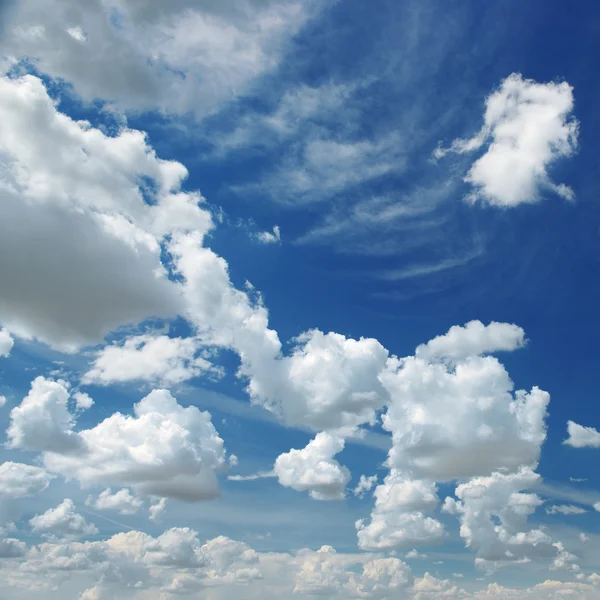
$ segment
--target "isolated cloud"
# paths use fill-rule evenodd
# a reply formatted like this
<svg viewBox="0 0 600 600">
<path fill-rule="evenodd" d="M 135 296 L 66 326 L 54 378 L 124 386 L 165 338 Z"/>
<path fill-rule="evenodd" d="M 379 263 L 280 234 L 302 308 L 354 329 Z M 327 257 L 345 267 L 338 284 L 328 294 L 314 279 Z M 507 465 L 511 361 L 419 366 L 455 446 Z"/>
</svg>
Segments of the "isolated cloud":
<svg viewBox="0 0 600 600">
<path fill-rule="evenodd" d="M 128 488 L 123 488 L 113 494 L 111 489 L 104 489 L 95 500 L 90 496 L 86 501 L 86 505 L 94 508 L 98 510 L 113 510 L 123 515 L 130 515 L 138 513 L 143 504 L 141 500 L 133 496 Z"/>
<path fill-rule="evenodd" d="M 83 376 L 82 383 L 87 384 L 94 383 L 104 385 L 137 380 L 144 381 L 153 381 L 166 385 L 173 385 L 207 373 L 214 374 L 218 372 L 207 359 L 197 355 L 200 347 L 194 338 L 172 338 L 165 335 L 155 336 L 146 334 L 131 337 L 114 344 L 105 347 L 97 353 L 90 369 Z"/>
<path fill-rule="evenodd" d="M 72 500 L 67 498 L 55 508 L 49 510 L 42 514 L 34 516 L 29 522 L 32 529 L 35 533 L 40 533 L 47 539 L 56 541 L 61 540 L 75 540 L 87 536 L 92 536 L 98 533 L 98 529 L 92 524 L 87 522 L 83 516 L 76 512 L 74 504 Z"/>
<path fill-rule="evenodd" d="M 344 449 L 344 440 L 322 431 L 301 450 L 293 449 L 277 458 L 274 467 L 274 471 L 281 485 L 292 488 L 298 491 L 308 491 L 311 497 L 317 500 L 334 500 L 343 499 L 346 486 L 350 480 L 350 473 L 347 468 L 340 465 L 333 457 Z"/>
<path fill-rule="evenodd" d="M 569 515 L 584 514 L 588 511 L 578 506 L 570 505 L 553 505 L 545 509 L 547 514 L 553 515 L 558 514 Z"/>
<path fill-rule="evenodd" d="M 375 484 L 377 483 L 378 477 L 377 475 L 369 476 L 361 475 L 358 483 L 356 487 L 353 491 L 353 494 L 361 498 L 368 492 L 372 489 Z"/>
<path fill-rule="evenodd" d="M 487 98 L 483 128 L 471 139 L 456 139 L 448 149 L 439 148 L 434 154 L 439 158 L 449 152 L 466 153 L 486 147 L 485 153 L 473 163 L 465 179 L 474 189 L 469 197 L 470 201 L 483 200 L 491 204 L 508 207 L 537 201 L 544 190 L 551 190 L 568 200 L 574 200 L 574 192 L 564 184 L 554 184 L 548 174 L 548 169 L 556 160 L 572 155 L 577 148 L 578 122 L 571 115 L 574 106 L 573 89 L 568 83 L 539 83 L 524 78 L 519 74 L 512 74 Z"/>
<path fill-rule="evenodd" d="M 274 225 L 272 232 L 268 231 L 264 231 L 257 234 L 256 238 L 260 243 L 267 244 L 276 244 L 281 242 L 280 226 Z"/>
<path fill-rule="evenodd" d="M 568 421 L 567 425 L 568 435 L 569 437 L 562 443 L 577 448 L 582 448 L 586 447 L 595 448 L 600 448 L 600 432 L 591 427 L 582 426 L 572 421 Z"/>
</svg>

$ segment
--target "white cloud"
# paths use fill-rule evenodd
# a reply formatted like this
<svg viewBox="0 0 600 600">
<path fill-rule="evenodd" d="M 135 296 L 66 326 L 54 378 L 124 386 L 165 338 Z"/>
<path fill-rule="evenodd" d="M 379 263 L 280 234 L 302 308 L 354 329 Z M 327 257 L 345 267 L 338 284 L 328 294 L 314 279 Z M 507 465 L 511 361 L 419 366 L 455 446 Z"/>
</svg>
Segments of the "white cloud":
<svg viewBox="0 0 600 600">
<path fill-rule="evenodd" d="M 45 465 L 50 471 L 78 481 L 85 487 L 105 485 L 132 486 L 138 493 L 195 501 L 218 496 L 217 472 L 226 468 L 226 455 L 223 442 L 212 424 L 210 414 L 199 410 L 194 406 L 183 408 L 167 390 L 154 390 L 134 406 L 134 416 L 115 413 L 93 427 L 74 432 L 72 415 L 67 408 L 69 392 L 63 383 L 50 381 L 40 377 L 33 381 L 31 393 L 11 413 L 12 421 L 8 431 L 12 446 L 40 451 Z"/>
<path fill-rule="evenodd" d="M 6 404 L 7 400 L 5 396 L 1 395 L 0 396 L 0 408 L 1 408 Z"/>
<path fill-rule="evenodd" d="M 600 432 L 591 427 L 584 427 L 572 421 L 568 421 L 567 425 L 568 435 L 569 436 L 563 443 L 571 446 L 575 448 L 582 448 L 587 447 L 596 448 L 600 448 Z"/>
<path fill-rule="evenodd" d="M 53 477 L 45 470 L 35 466 L 7 461 L 0 465 L 0 499 L 13 499 L 36 495 L 45 490 L 49 485 Z"/>
<path fill-rule="evenodd" d="M 381 377 L 392 398 L 383 417 L 384 428 L 393 434 L 393 446 L 388 458 L 389 466 L 412 471 L 415 477 L 446 481 L 486 474 L 501 468 L 514 470 L 520 466 L 537 462 L 546 433 L 545 420 L 549 394 L 535 387 L 530 392 L 518 391 L 512 395 L 513 384 L 502 364 L 494 357 L 471 356 L 451 366 L 437 362 L 429 363 L 417 357 L 390 360 L 389 368 Z"/>
<path fill-rule="evenodd" d="M 298 491 L 308 491 L 311 497 L 317 500 L 334 500 L 343 499 L 346 486 L 350 480 L 350 473 L 347 468 L 340 465 L 333 457 L 344 449 L 344 440 L 324 432 L 320 432 L 303 450 L 293 449 L 277 458 L 274 467 L 274 471 L 281 485 L 292 488 Z"/>
<path fill-rule="evenodd" d="M 19 79 L 0 78 L 0 117 L 5 124 L 0 135 L 0 154 L 3 158 L 0 177 L 4 200 L 0 208 L 0 250 L 5 257 L 0 274 L 4 291 L 0 300 L 0 320 L 10 333 L 26 338 L 35 337 L 63 350 L 73 350 L 84 344 L 96 343 L 117 326 L 137 322 L 151 316 L 175 316 L 183 310 L 180 286 L 168 279 L 160 258 L 160 240 L 174 231 L 196 230 L 201 237 L 213 226 L 209 213 L 197 205 L 203 201 L 198 193 L 182 193 L 180 187 L 188 172 L 180 163 L 158 159 L 142 132 L 124 128 L 111 138 L 85 122 L 74 121 L 58 111 L 40 79 L 25 75 Z"/>
<path fill-rule="evenodd" d="M 369 476 L 361 475 L 358 483 L 355 489 L 353 490 L 353 494 L 358 497 L 363 498 L 366 493 L 371 490 L 376 483 L 378 479 L 377 475 Z"/>
<path fill-rule="evenodd" d="M 537 201 L 544 190 L 551 190 L 569 201 L 574 199 L 574 192 L 564 184 L 554 185 L 548 174 L 548 167 L 558 159 L 569 156 L 577 149 L 578 122 L 570 116 L 574 107 L 573 88 L 567 83 L 538 83 L 532 80 L 526 80 L 519 74 L 512 74 L 503 81 L 500 87 L 487 98 L 483 127 L 477 135 L 470 139 L 456 139 L 448 149 L 438 148 L 434 154 L 438 159 L 449 152 L 465 153 L 475 151 L 487 145 L 485 153 L 473 163 L 465 179 L 475 189 L 470 197 L 471 202 L 480 199 L 499 206 L 512 207 L 519 204 Z"/>
<path fill-rule="evenodd" d="M 90 496 L 86 501 L 86 505 L 90 506 L 98 510 L 113 510 L 123 515 L 130 515 L 138 513 L 143 504 L 141 500 L 133 496 L 128 488 L 124 488 L 119 490 L 113 494 L 109 488 L 102 491 L 95 500 Z"/>
<path fill-rule="evenodd" d="M 157 523 L 161 521 L 163 515 L 166 509 L 167 503 L 167 499 L 163 497 L 159 499 L 156 503 L 152 504 L 149 509 L 149 519 L 153 522 Z"/>
<path fill-rule="evenodd" d="M 594 510 L 597 510 L 595 511 L 600 512 L 600 502 L 596 502 L 598 503 L 594 503 L 593 506 Z"/>
<path fill-rule="evenodd" d="M 388 352 L 377 340 L 364 338 L 359 340 L 349 339 L 337 333 L 325 334 L 318 330 L 311 330 L 296 338 L 297 345 L 290 356 L 279 358 L 270 364 L 249 364 L 245 370 L 250 378 L 249 391 L 254 401 L 281 415 L 285 423 L 307 426 L 317 430 L 322 429 L 353 428 L 365 423 L 373 423 L 377 412 L 383 405 L 387 397 L 378 377 L 387 360 Z"/>
<path fill-rule="evenodd" d="M 83 516 L 76 512 L 74 504 L 72 500 L 67 498 L 54 509 L 50 509 L 41 515 L 37 515 L 30 519 L 29 523 L 33 531 L 50 540 L 74 540 L 83 537 L 98 534 L 98 529 L 92 524 L 87 522 Z"/>
<path fill-rule="evenodd" d="M 552 570 L 565 570 L 577 572 L 581 569 L 576 563 L 578 557 L 567 551 L 566 550 L 562 542 L 558 542 L 553 544 L 557 551 L 557 555 L 554 560 L 550 568 Z"/>
<path fill-rule="evenodd" d="M 428 555 L 421 553 L 419 553 L 416 549 L 412 549 L 412 550 L 405 554 L 405 558 L 408 559 L 426 559 Z"/>
<path fill-rule="evenodd" d="M 19 405 L 12 409 L 10 414 L 11 422 L 7 430 L 8 442 L 9 447 L 36 451 L 75 452 L 82 449 L 82 441 L 73 430 L 75 420 L 68 407 L 69 398 L 68 383 L 61 381 L 53 381 L 40 376 L 32 382 L 30 392 Z"/>
<path fill-rule="evenodd" d="M 459 361 L 472 356 L 476 356 L 503 351 L 512 351 L 521 347 L 525 344 L 525 334 L 522 328 L 513 324 L 493 322 L 486 326 L 481 321 L 473 320 L 462 326 L 452 326 L 446 334 L 438 336 L 427 343 L 416 348 L 416 357 L 427 360 L 446 359 Z"/>
<path fill-rule="evenodd" d="M 33 0 L 25 0 L 9 12 L 1 47 L 3 54 L 17 58 L 26 57 L 35 62 L 38 69 L 53 77 L 69 81 L 76 92 L 88 101 L 100 98 L 114 102 L 119 109 L 135 111 L 157 109 L 164 112 L 185 114 L 191 111 L 200 116 L 213 112 L 233 97 L 248 91 L 253 81 L 276 67 L 288 41 L 324 2 L 252 1 L 248 0 L 201 3 L 190 0 L 166 4 L 157 1 L 141 3 L 135 0 L 90 1 L 84 7 L 74 0 L 65 0 L 53 8 L 40 6 Z"/>
<path fill-rule="evenodd" d="M 276 244 L 281 242 L 280 226 L 274 225 L 272 232 L 267 231 L 261 232 L 256 235 L 256 239 L 260 242 L 264 244 Z"/>
<path fill-rule="evenodd" d="M 457 486 L 455 493 L 458 501 L 447 498 L 443 507 L 448 513 L 460 515 L 460 534 L 469 548 L 477 553 L 476 564 L 488 568 L 492 568 L 499 564 L 526 559 L 533 555 L 550 556 L 552 539 L 542 530 L 529 527 L 526 520 L 543 502 L 537 495 L 521 492 L 536 485 L 541 477 L 528 468 L 523 468 L 516 473 L 507 474 L 495 473 L 486 477 L 478 477 Z"/>
<path fill-rule="evenodd" d="M 435 486 L 432 482 L 407 479 L 399 472 L 393 469 L 381 485 L 377 486 L 374 493 L 375 505 L 371 515 L 371 521 L 367 524 L 361 520 L 356 523 L 359 547 L 363 549 L 388 549 L 413 545 L 438 542 L 444 537 L 444 528 L 440 522 L 424 515 L 424 511 L 434 510 L 439 501 Z"/>
<path fill-rule="evenodd" d="M 197 340 L 193 338 L 172 338 L 165 335 L 155 336 L 146 334 L 130 337 L 117 343 L 105 347 L 98 352 L 90 369 L 83 375 L 82 384 L 94 383 L 103 385 L 137 380 L 158 382 L 164 385 L 173 385 L 207 373 L 214 373 L 218 371 L 204 358 L 197 355 L 199 349 Z"/>
<path fill-rule="evenodd" d="M 0 356 L 5 357 L 9 356 L 14 344 L 14 340 L 8 331 L 4 328 L 0 330 Z"/>
<path fill-rule="evenodd" d="M 545 509 L 547 514 L 553 515 L 557 514 L 570 515 L 583 514 L 588 511 L 578 506 L 570 505 L 553 505 Z"/>
<path fill-rule="evenodd" d="M 253 401 L 275 414 L 287 425 L 307 427 L 315 431 L 342 429 L 351 430 L 365 423 L 374 423 L 376 413 L 385 403 L 387 395 L 378 378 L 388 358 L 388 352 L 377 340 L 365 338 L 355 340 L 336 333 L 325 334 L 318 330 L 307 331 L 294 339 L 296 345 L 289 356 L 284 356 L 277 332 L 269 328 L 267 311 L 260 301 L 252 302 L 247 293 L 234 288 L 230 280 L 227 262 L 202 245 L 201 235 L 176 235 L 169 247 L 174 259 L 175 270 L 183 277 L 188 317 L 198 330 L 198 334 L 206 344 L 230 348 L 240 356 L 241 364 L 238 374 L 248 379 L 247 390 Z"/>
<path fill-rule="evenodd" d="M 83 392 L 78 391 L 73 394 L 73 399 L 75 400 L 76 408 L 81 411 L 87 410 L 93 406 L 94 402 L 92 398 L 87 394 Z"/>
</svg>

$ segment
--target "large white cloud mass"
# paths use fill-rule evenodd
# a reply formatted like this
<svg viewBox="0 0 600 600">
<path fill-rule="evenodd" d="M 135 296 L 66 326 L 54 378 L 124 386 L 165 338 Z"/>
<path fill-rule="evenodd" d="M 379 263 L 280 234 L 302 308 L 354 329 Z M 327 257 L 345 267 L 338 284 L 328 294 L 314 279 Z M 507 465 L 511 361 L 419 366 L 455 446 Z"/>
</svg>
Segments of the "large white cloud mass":
<svg viewBox="0 0 600 600">
<path fill-rule="evenodd" d="M 5 257 L 0 270 L 4 291 L 0 300 L 0 320 L 11 333 L 27 338 L 34 337 L 62 349 L 72 350 L 83 344 L 96 343 L 117 326 L 138 322 L 150 316 L 174 316 L 183 309 L 179 287 L 168 279 L 160 258 L 160 241 L 173 231 L 192 229 L 203 234 L 213 226 L 209 213 L 198 206 L 202 199 L 198 194 L 180 192 L 180 185 L 188 173 L 182 164 L 158 159 L 142 132 L 124 128 L 111 138 L 86 122 L 75 121 L 58 111 L 40 79 L 27 75 L 17 79 L 0 77 L 0 119 L 5 123 L 0 134 L 0 173 L 3 201 L 0 205 L 0 249 Z"/>
</svg>

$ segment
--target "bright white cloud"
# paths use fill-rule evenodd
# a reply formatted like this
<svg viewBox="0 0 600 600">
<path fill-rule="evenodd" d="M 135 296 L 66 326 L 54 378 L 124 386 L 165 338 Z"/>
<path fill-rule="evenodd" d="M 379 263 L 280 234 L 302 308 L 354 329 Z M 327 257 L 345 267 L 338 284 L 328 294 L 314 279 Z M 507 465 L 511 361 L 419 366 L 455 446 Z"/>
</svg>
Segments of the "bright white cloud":
<svg viewBox="0 0 600 600">
<path fill-rule="evenodd" d="M 10 414 L 11 422 L 7 430 L 8 442 L 9 447 L 42 452 L 49 451 L 66 453 L 75 452 L 82 449 L 82 441 L 73 430 L 75 420 L 68 406 L 70 396 L 67 383 L 62 381 L 53 381 L 40 376 L 32 382 L 30 392 L 19 405 L 12 409 Z"/>
<path fill-rule="evenodd" d="M 438 336 L 427 343 L 419 346 L 416 350 L 416 357 L 427 360 L 444 359 L 459 361 L 472 356 L 476 356 L 503 351 L 512 351 L 521 347 L 525 344 L 525 334 L 523 329 L 513 324 L 493 322 L 486 326 L 480 321 L 474 320 L 462 326 L 452 326 L 446 334 Z"/>
<path fill-rule="evenodd" d="M 520 466 L 536 463 L 546 434 L 545 420 L 549 394 L 535 387 L 530 392 L 518 391 L 513 395 L 513 384 L 503 365 L 493 356 L 470 356 L 452 366 L 439 362 L 428 362 L 416 357 L 390 360 L 389 368 L 381 377 L 392 398 L 383 417 L 383 427 L 393 434 L 393 446 L 388 458 L 388 464 L 401 470 L 409 470 L 417 477 L 446 481 L 486 474 L 501 468 L 514 470 Z"/>
<path fill-rule="evenodd" d="M 540 476 L 529 469 L 523 468 L 516 473 L 508 474 L 496 473 L 486 477 L 478 477 L 457 486 L 455 493 L 458 500 L 447 498 L 444 504 L 446 512 L 460 515 L 460 534 L 468 547 L 477 553 L 476 564 L 486 568 L 492 568 L 505 562 L 527 559 L 533 555 L 550 556 L 552 540 L 546 532 L 528 526 L 527 519 L 543 502 L 536 494 L 521 492 L 539 482 Z"/>
<path fill-rule="evenodd" d="M 166 385 L 173 385 L 204 374 L 218 372 L 205 357 L 198 356 L 198 342 L 193 338 L 172 338 L 165 335 L 155 336 L 145 334 L 131 337 L 120 342 L 105 347 L 99 351 L 90 369 L 83 376 L 82 383 L 87 384 L 93 383 L 107 385 L 114 383 L 139 380 L 144 381 L 153 381 Z"/>
<path fill-rule="evenodd" d="M 293 488 L 298 491 L 308 491 L 311 497 L 317 500 L 334 500 L 343 499 L 346 486 L 350 480 L 350 473 L 347 468 L 340 465 L 333 457 L 344 449 L 344 440 L 324 432 L 320 432 L 303 450 L 293 449 L 277 458 L 274 467 L 274 472 L 282 486 Z"/>
<path fill-rule="evenodd" d="M 64 383 L 50 381 L 40 377 L 33 382 L 31 391 L 20 406 L 13 409 L 8 434 L 12 446 L 40 451 L 45 465 L 50 471 L 78 481 L 85 487 L 105 485 L 132 485 L 139 493 L 194 501 L 215 497 L 218 493 L 217 472 L 226 468 L 227 461 L 223 442 L 212 424 L 210 414 L 192 406 L 183 408 L 167 390 L 154 390 L 134 406 L 134 416 L 115 413 L 93 427 L 73 432 L 73 418 L 67 407 L 69 393 Z"/>
<path fill-rule="evenodd" d="M 312 330 L 296 338 L 297 345 L 290 356 L 280 357 L 269 365 L 256 364 L 250 361 L 245 370 L 250 376 L 249 392 L 254 401 L 281 415 L 286 423 L 308 426 L 317 429 L 353 428 L 365 423 L 374 423 L 376 413 L 385 403 L 387 395 L 379 380 L 379 375 L 386 363 L 388 352 L 377 340 L 364 338 L 359 340 L 349 339 L 337 333 L 325 334 L 318 330 Z"/>
<path fill-rule="evenodd" d="M 568 421 L 567 425 L 568 435 L 569 437 L 562 443 L 577 448 L 591 447 L 592 448 L 600 448 L 600 432 L 591 427 L 582 426 L 572 421 Z"/>
<path fill-rule="evenodd" d="M 76 512 L 74 504 L 72 500 L 67 498 L 55 508 L 47 510 L 44 514 L 37 515 L 30 519 L 29 523 L 33 531 L 50 540 L 75 540 L 87 536 L 92 536 L 98 533 L 98 529 L 92 524 L 87 522 L 83 516 Z"/>
<path fill-rule="evenodd" d="M 551 190 L 568 200 L 574 200 L 574 192 L 564 184 L 554 184 L 548 174 L 548 168 L 559 159 L 572 155 L 577 148 L 578 122 L 571 115 L 574 106 L 573 89 L 568 83 L 540 83 L 525 79 L 519 74 L 512 74 L 487 98 L 483 127 L 477 135 L 470 139 L 456 139 L 448 149 L 438 148 L 434 154 L 438 158 L 449 152 L 467 153 L 486 147 L 485 153 L 473 163 L 465 179 L 474 189 L 470 201 L 482 200 L 498 206 L 513 207 L 519 204 L 537 201 L 544 190 Z"/>
<path fill-rule="evenodd" d="M 440 522 L 424 515 L 425 511 L 433 510 L 439 502 L 435 485 L 431 482 L 407 479 L 399 472 L 393 469 L 381 485 L 377 486 L 374 493 L 375 505 L 371 515 L 371 521 L 367 524 L 361 520 L 356 523 L 359 547 L 366 549 L 388 549 L 428 543 L 434 543 L 440 541 L 444 535 L 444 528 Z"/>
<path fill-rule="evenodd" d="M 104 489 L 95 500 L 90 496 L 86 501 L 86 505 L 94 508 L 98 510 L 113 510 L 123 515 L 130 515 L 138 513 L 143 504 L 141 500 L 132 495 L 129 489 L 124 488 L 117 491 L 113 494 L 111 489 Z"/>
</svg>

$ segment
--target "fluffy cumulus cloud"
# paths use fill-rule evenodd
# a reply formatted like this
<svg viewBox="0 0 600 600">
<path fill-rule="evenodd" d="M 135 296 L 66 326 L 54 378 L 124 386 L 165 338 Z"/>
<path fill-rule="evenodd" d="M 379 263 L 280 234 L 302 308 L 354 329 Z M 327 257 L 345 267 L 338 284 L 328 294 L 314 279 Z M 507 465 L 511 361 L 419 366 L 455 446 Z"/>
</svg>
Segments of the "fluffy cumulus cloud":
<svg viewBox="0 0 600 600">
<path fill-rule="evenodd" d="M 159 108 L 170 113 L 186 113 L 193 110 L 199 117 L 212 112 L 233 96 L 247 91 L 254 80 L 276 67 L 288 41 L 325 2 L 314 0 L 307 2 L 276 0 L 257 1 L 249 0 L 198 3 L 192 0 L 166 4 L 159 1 L 141 2 L 134 0 L 93 0 L 84 6 L 74 0 L 62 0 L 51 9 L 47 6 L 42 10 L 34 0 L 28 0 L 3 9 L 4 29 L 1 53 L 17 60 L 27 56 L 45 74 L 72 82 L 75 91 L 86 100 L 101 98 L 115 103 L 118 108 L 133 111 Z"/>
<path fill-rule="evenodd" d="M 30 391 L 20 404 L 11 411 L 11 422 L 7 431 L 8 443 L 9 447 L 38 451 L 52 451 L 62 453 L 75 452 L 82 448 L 82 440 L 73 430 L 75 419 L 68 406 L 70 395 L 67 383 L 62 381 L 53 381 L 40 376 L 32 382 Z"/>
<path fill-rule="evenodd" d="M 88 536 L 92 536 L 98 533 L 96 526 L 87 522 L 83 516 L 76 512 L 75 506 L 72 500 L 67 498 L 55 508 L 47 510 L 45 513 L 35 516 L 29 521 L 32 531 L 39 533 L 44 537 L 50 540 L 60 540 L 77 539 Z"/>
<path fill-rule="evenodd" d="M 553 183 L 548 174 L 548 169 L 556 160 L 572 155 L 577 148 L 578 122 L 571 115 L 574 107 L 573 88 L 566 82 L 539 83 L 525 79 L 519 74 L 512 74 L 487 98 L 483 128 L 471 139 L 456 139 L 448 149 L 437 148 L 435 154 L 438 158 L 449 152 L 467 153 L 485 148 L 485 153 L 473 163 L 465 179 L 474 189 L 469 198 L 473 201 L 481 199 L 491 204 L 508 207 L 537 201 L 545 190 L 551 190 L 568 200 L 574 200 L 574 193 L 567 185 Z"/>
<path fill-rule="evenodd" d="M 529 527 L 526 520 L 543 502 L 536 494 L 523 492 L 539 482 L 540 476 L 526 467 L 515 473 L 508 474 L 496 473 L 486 477 L 478 477 L 457 486 L 455 494 L 458 499 L 446 498 L 444 509 L 451 514 L 457 514 L 460 518 L 460 535 L 465 540 L 466 546 L 476 552 L 476 564 L 489 569 L 506 562 L 526 560 L 534 556 L 553 556 L 551 537 L 543 529 Z"/>
<path fill-rule="evenodd" d="M 458 333 L 456 328 L 426 345 L 429 350 L 444 347 L 440 358 L 421 358 L 422 346 L 416 356 L 390 360 L 381 378 L 392 398 L 383 417 L 384 428 L 392 433 L 393 445 L 388 458 L 388 466 L 412 472 L 415 477 L 444 481 L 484 475 L 500 468 L 514 470 L 521 466 L 536 463 L 546 436 L 545 420 L 550 396 L 535 386 L 530 392 L 522 391 L 513 392 L 514 386 L 504 366 L 494 356 L 480 356 L 481 352 L 494 349 L 484 326 L 479 330 L 482 338 L 478 343 Z M 517 348 L 522 335 L 518 331 L 512 346 Z M 495 349 L 506 349 L 506 340 L 501 340 Z M 451 364 L 443 360 L 444 356 L 455 356 Z M 467 325 L 464 331 L 473 334 L 473 326 Z M 453 341 L 458 348 L 445 347 Z M 465 348 L 472 353 L 465 356 Z"/>
<path fill-rule="evenodd" d="M 452 326 L 446 334 L 438 336 L 428 342 L 417 347 L 416 356 L 425 360 L 440 359 L 445 359 L 457 361 L 465 358 L 502 351 L 511 351 L 522 347 L 525 342 L 525 334 L 523 329 L 513 324 L 493 322 L 486 326 L 481 321 L 475 320 L 461 326 Z"/>
<path fill-rule="evenodd" d="M 275 414 L 287 424 L 311 428 L 316 431 L 339 429 L 351 430 L 365 423 L 374 423 L 377 411 L 385 404 L 387 394 L 379 380 L 379 375 L 387 362 L 388 352 L 376 339 L 363 338 L 355 340 L 336 333 L 324 333 L 318 330 L 310 330 L 297 337 L 293 351 L 285 357 L 277 332 L 269 328 L 267 311 L 260 300 L 253 302 L 246 292 L 235 289 L 231 282 L 226 261 L 202 245 L 202 238 L 194 234 L 176 235 L 169 246 L 174 260 L 174 267 L 185 283 L 186 315 L 198 330 L 198 334 L 207 344 L 233 349 L 241 359 L 239 374 L 248 380 L 247 390 L 252 400 Z"/>
<path fill-rule="evenodd" d="M 35 466 L 7 461 L 0 465 L 0 499 L 13 499 L 36 495 L 45 490 L 49 485 L 53 477 L 45 469 Z"/>
<path fill-rule="evenodd" d="M 580 425 L 572 421 L 567 422 L 568 437 L 564 442 L 564 444 L 577 448 L 582 448 L 586 447 L 595 448 L 600 448 L 600 432 L 594 428 Z"/>
<path fill-rule="evenodd" d="M 96 499 L 91 496 L 86 499 L 86 505 L 94 508 L 98 510 L 111 510 L 116 511 L 120 514 L 125 515 L 130 515 L 138 513 L 143 504 L 141 500 L 132 495 L 130 489 L 124 488 L 112 493 L 112 489 L 106 489 L 101 492 Z"/>
<path fill-rule="evenodd" d="M 311 497 L 318 500 L 329 500 L 342 499 L 345 494 L 345 488 L 351 478 L 348 469 L 340 465 L 333 457 L 344 449 L 343 439 L 321 431 L 305 448 L 300 450 L 294 449 L 279 456 L 274 464 L 274 472 L 282 486 L 293 488 L 298 491 L 308 491 Z"/>
<path fill-rule="evenodd" d="M 393 468 L 382 485 L 377 486 L 374 493 L 375 505 L 371 515 L 371 520 L 368 524 L 361 520 L 356 523 L 359 546 L 364 549 L 389 549 L 439 542 L 445 534 L 443 525 L 435 519 L 425 516 L 424 512 L 433 510 L 439 502 L 435 484 L 429 481 L 410 480 Z"/>
<path fill-rule="evenodd" d="M 383 427 L 392 434 L 392 445 L 386 462 L 391 472 L 375 491 L 375 502 L 370 521 L 360 520 L 357 524 L 359 543 L 363 548 L 389 548 L 437 541 L 445 534 L 441 523 L 425 514 L 438 504 L 435 483 L 489 476 L 500 469 L 517 474 L 523 466 L 536 466 L 546 434 L 545 422 L 549 395 L 535 386 L 530 392 L 513 390 L 514 386 L 505 368 L 495 357 L 481 355 L 520 348 L 525 340 L 523 330 L 511 324 L 493 323 L 486 326 L 475 321 L 463 326 L 452 327 L 446 334 L 418 347 L 414 357 L 390 358 L 380 378 L 390 397 L 382 418 Z"/>
<path fill-rule="evenodd" d="M 358 483 L 353 492 L 354 495 L 362 498 L 366 493 L 370 491 L 377 482 L 378 478 L 378 475 L 369 476 L 361 475 Z"/>
<path fill-rule="evenodd" d="M 303 596 L 325 596 L 333 598 L 386 598 L 393 594 L 406 593 L 413 582 L 413 576 L 407 565 L 397 558 L 371 558 L 367 555 L 348 555 L 338 554 L 331 546 L 324 546 L 316 551 L 300 551 L 295 561 L 297 568 L 295 579 L 294 593 Z M 362 564 L 362 569 L 355 571 L 350 567 Z"/>
<path fill-rule="evenodd" d="M 165 385 L 177 384 L 208 372 L 213 374 L 218 372 L 207 359 L 197 355 L 199 350 L 197 341 L 192 338 L 174 338 L 164 335 L 153 336 L 146 334 L 127 338 L 121 342 L 107 346 L 99 351 L 90 368 L 83 376 L 82 382 L 108 385 L 115 383 L 139 380 L 144 381 L 155 381 Z"/>
<path fill-rule="evenodd" d="M 154 390 L 134 406 L 134 416 L 115 413 L 91 428 L 74 431 L 74 419 L 67 407 L 69 392 L 63 383 L 38 378 L 33 382 L 32 389 L 21 405 L 13 409 L 8 434 L 12 447 L 39 451 L 48 470 L 70 479 L 77 479 L 84 488 L 102 485 L 131 485 L 140 493 L 193 501 L 215 497 L 218 493 L 217 472 L 226 467 L 226 455 L 223 442 L 212 424 L 210 414 L 192 406 L 183 408 L 167 390 Z"/>
</svg>

